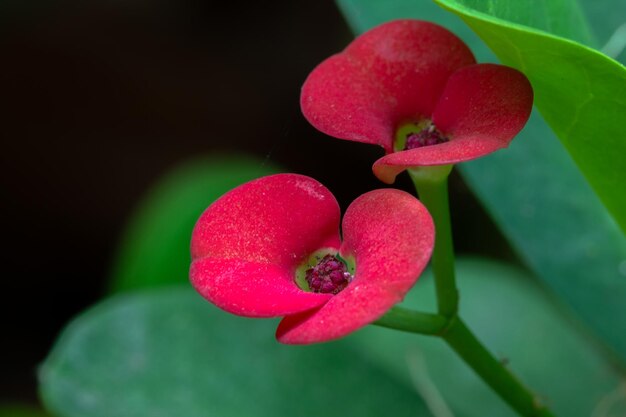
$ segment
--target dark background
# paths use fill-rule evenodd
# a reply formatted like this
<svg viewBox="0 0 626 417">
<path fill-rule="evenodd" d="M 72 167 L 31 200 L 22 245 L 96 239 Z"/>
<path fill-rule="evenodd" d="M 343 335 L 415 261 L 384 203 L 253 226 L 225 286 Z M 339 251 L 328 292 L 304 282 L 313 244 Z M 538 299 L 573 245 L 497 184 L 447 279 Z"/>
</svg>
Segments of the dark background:
<svg viewBox="0 0 626 417">
<path fill-rule="evenodd" d="M 344 208 L 360 193 L 383 186 L 371 174 L 371 163 L 383 153 L 375 147 L 330 139 L 310 127 L 299 113 L 299 88 L 309 71 L 323 59 L 344 47 L 353 36 L 332 1 L 306 2 L 282 1 L 241 3 L 162 0 L 134 2 L 99 1 L 9 2 L 0 6 L 2 30 L 1 44 L 0 97 L 3 102 L 0 192 L 2 207 L 2 337 L 0 352 L 0 402 L 36 402 L 36 369 L 67 320 L 105 295 L 105 282 L 116 243 L 134 206 L 151 184 L 176 164 L 194 156 L 225 151 L 250 153 L 291 171 L 314 176 L 334 192 Z M 457 251 L 510 257 L 509 249 L 457 175 L 453 176 L 451 187 Z M 409 190 L 409 182 L 403 177 L 395 186 Z"/>
</svg>

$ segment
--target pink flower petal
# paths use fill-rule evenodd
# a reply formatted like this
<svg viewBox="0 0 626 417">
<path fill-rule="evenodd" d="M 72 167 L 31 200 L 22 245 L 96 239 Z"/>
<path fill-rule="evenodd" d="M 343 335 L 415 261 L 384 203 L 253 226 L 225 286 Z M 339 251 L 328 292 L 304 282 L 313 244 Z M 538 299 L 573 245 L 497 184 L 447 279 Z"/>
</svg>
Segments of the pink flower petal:
<svg viewBox="0 0 626 417">
<path fill-rule="evenodd" d="M 340 217 L 339 207 L 333 195 L 323 185 L 311 178 L 295 174 L 279 174 L 261 178 L 247 183 L 232 190 L 213 203 L 202 215 L 198 221 L 192 234 L 191 249 L 193 259 L 204 257 L 246 260 L 256 262 L 277 264 L 287 267 L 294 267 L 303 261 L 304 257 L 323 247 L 339 247 L 340 243 L 338 230 Z"/>
<path fill-rule="evenodd" d="M 406 19 L 388 22 L 373 29 L 354 40 L 346 49 L 345 54 L 353 58 L 369 76 L 371 81 L 381 84 L 386 92 L 397 102 L 393 115 L 397 124 L 417 116 L 430 117 L 449 77 L 458 69 L 475 63 L 474 56 L 465 43 L 445 28 L 430 22 Z M 377 102 L 369 104 L 375 106 Z"/>
<path fill-rule="evenodd" d="M 452 164 L 479 158 L 507 146 L 516 134 L 522 129 L 529 117 L 532 108 L 533 94 L 530 84 L 524 75 L 515 69 L 495 64 L 477 64 L 460 69 L 451 76 L 433 114 L 433 122 L 437 127 L 450 141 L 440 144 L 389 154 L 376 161 L 373 167 L 374 174 L 382 181 L 391 184 L 399 173 L 408 168 L 414 167 Z"/>
<path fill-rule="evenodd" d="M 424 166 L 432 166 L 452 164 L 478 158 L 503 147 L 502 142 L 489 136 L 473 137 L 467 136 L 454 139 L 447 142 L 436 145 L 426 146 L 419 148 L 405 151 L 401 151 L 386 155 L 375 162 L 373 166 L 373 171 L 376 177 L 388 184 L 392 184 L 395 180 L 396 176 L 406 169 Z"/>
<path fill-rule="evenodd" d="M 521 72 L 509 67 L 493 64 L 477 64 L 458 70 L 449 80 L 433 114 L 433 122 L 445 134 L 457 140 L 467 138 L 477 141 L 487 137 L 500 142 L 500 147 L 506 147 L 514 137 L 524 126 L 530 116 L 533 100 L 533 90 L 528 80 Z M 471 151 L 465 160 L 477 157 Z"/>
<path fill-rule="evenodd" d="M 397 20 L 376 27 L 356 39 L 343 52 L 328 59 L 314 69 L 305 82 L 302 90 L 301 105 L 303 113 L 310 123 L 326 134 L 339 138 L 380 145 L 388 152 L 392 151 L 395 128 L 405 121 L 430 116 L 449 76 L 457 69 L 475 62 L 471 52 L 460 39 L 445 29 L 432 23 L 414 20 Z"/>
<path fill-rule="evenodd" d="M 340 242 L 338 230 L 340 215 L 338 204 L 330 192 L 318 182 L 308 177 L 294 174 L 279 174 L 252 181 L 229 192 L 212 204 L 201 216 L 193 232 L 191 246 L 192 257 L 191 280 L 197 291 L 225 309 L 242 315 L 263 316 L 276 316 L 305 310 L 324 302 L 327 297 L 300 290 L 294 282 L 296 267 L 315 251 L 324 248 L 339 248 Z M 297 307 L 296 297 L 302 301 L 301 307 Z M 284 295 L 286 299 L 282 301 L 277 299 Z M 265 302 L 256 304 L 264 298 Z"/>
<path fill-rule="evenodd" d="M 418 200 L 403 191 L 386 189 L 372 191 L 361 196 L 350 205 L 343 220 L 344 241 L 341 248 L 342 257 L 354 256 L 356 265 L 355 279 L 344 290 L 332 298 L 322 308 L 286 317 L 277 328 L 277 339 L 283 343 L 302 344 L 329 341 L 346 335 L 378 319 L 391 307 L 400 301 L 416 281 L 428 262 L 434 243 L 434 225 L 428 212 Z"/>
<path fill-rule="evenodd" d="M 377 144 L 390 149 L 389 138 L 393 137 L 395 127 L 393 113 L 396 101 L 385 91 L 381 89 L 381 85 L 371 80 L 369 75 L 363 71 L 358 62 L 347 58 L 343 53 L 330 57 L 313 70 L 303 85 L 300 102 L 303 114 L 308 121 L 319 130 L 333 137 L 371 144 Z"/>
<path fill-rule="evenodd" d="M 295 272 L 275 265 L 232 259 L 201 258 L 193 262 L 190 271 L 190 278 L 194 286 L 203 297 L 224 310 L 237 315 L 251 317 L 273 317 L 302 312 L 325 304 L 333 295 L 301 291 L 293 282 Z"/>
</svg>

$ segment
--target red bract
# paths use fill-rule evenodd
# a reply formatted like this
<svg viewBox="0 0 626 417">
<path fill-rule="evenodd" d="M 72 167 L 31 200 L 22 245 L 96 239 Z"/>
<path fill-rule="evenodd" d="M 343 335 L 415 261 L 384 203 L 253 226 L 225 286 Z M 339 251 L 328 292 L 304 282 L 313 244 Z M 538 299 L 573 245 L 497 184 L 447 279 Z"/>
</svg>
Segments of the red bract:
<svg viewBox="0 0 626 417">
<path fill-rule="evenodd" d="M 342 52 L 329 58 L 316 67 L 304 83 L 301 98 L 301 108 L 308 121 L 324 133 L 339 138 L 383 146 L 387 155 L 376 161 L 373 168 L 375 175 L 385 183 L 392 183 L 398 173 L 408 168 L 423 166 L 445 165 L 473 159 L 507 146 L 512 139 L 523 127 L 529 117 L 532 106 L 532 89 L 526 77 L 516 69 L 494 64 L 476 64 L 472 53 L 462 41 L 446 29 L 432 23 L 414 20 L 397 20 L 377 27 L 357 38 Z M 398 130 L 411 124 L 422 126 L 413 133 L 432 123 L 445 139 L 445 142 L 409 150 L 393 149 Z"/>
<path fill-rule="evenodd" d="M 343 242 L 339 233 L 340 211 L 335 198 L 323 185 L 308 177 L 292 174 L 279 174 L 252 181 L 231 191 L 212 204 L 201 216 L 193 232 L 191 245 L 192 259 L 190 274 L 192 284 L 201 295 L 219 307 L 234 314 L 251 317 L 268 317 L 285 316 L 277 330 L 277 339 L 283 343 L 300 344 L 323 342 L 341 337 L 377 319 L 402 298 L 415 282 L 428 262 L 434 243 L 434 228 L 430 215 L 419 201 L 403 191 L 386 189 L 369 192 L 356 199 L 347 210 L 342 222 Z M 355 270 L 351 282 L 336 294 L 311 292 L 300 288 L 296 282 L 296 272 L 315 253 L 340 254 L 341 258 L 354 261 Z"/>
</svg>

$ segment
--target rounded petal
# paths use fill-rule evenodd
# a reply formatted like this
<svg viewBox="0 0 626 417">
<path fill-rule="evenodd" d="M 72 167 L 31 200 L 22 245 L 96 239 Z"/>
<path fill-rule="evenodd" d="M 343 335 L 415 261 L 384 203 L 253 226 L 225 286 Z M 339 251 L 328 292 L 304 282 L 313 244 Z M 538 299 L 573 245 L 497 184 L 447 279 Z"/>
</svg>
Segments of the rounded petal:
<svg viewBox="0 0 626 417">
<path fill-rule="evenodd" d="M 472 53 L 462 40 L 443 27 L 427 21 L 405 19 L 385 23 L 360 36 L 346 48 L 345 54 L 361 64 L 361 68 L 376 82 L 382 85 L 384 90 L 397 102 L 395 112 L 396 124 L 418 116 L 430 117 L 449 77 L 458 69 L 476 63 Z"/>
<path fill-rule="evenodd" d="M 337 138 L 383 146 L 386 150 L 390 150 L 389 138 L 393 137 L 395 126 L 393 114 L 396 103 L 395 99 L 382 89 L 382 85 L 371 79 L 368 73 L 364 73 L 359 62 L 347 58 L 345 54 L 338 54 L 327 59 L 313 70 L 304 83 L 301 94 L 300 104 L 303 115 L 316 128 L 324 133 Z"/>
<path fill-rule="evenodd" d="M 279 174 L 252 181 L 230 191 L 215 202 L 202 214 L 193 231 L 191 246 L 192 257 L 191 280 L 198 292 L 224 309 L 241 315 L 260 316 L 277 316 L 305 310 L 324 302 L 326 298 L 300 290 L 295 283 L 295 269 L 308 255 L 321 248 L 340 248 L 339 227 L 340 212 L 336 200 L 324 186 L 309 177 L 293 174 Z M 300 298 L 301 306 L 297 307 L 297 299 L 277 300 L 283 296 Z"/>
<path fill-rule="evenodd" d="M 532 109 L 533 95 L 532 88 L 528 80 L 521 72 L 505 66 L 493 64 L 477 64 L 460 69 L 451 76 L 433 114 L 433 122 L 444 135 L 450 138 L 449 142 L 390 154 L 379 159 L 373 166 L 374 173 L 381 181 L 391 184 L 399 173 L 408 168 L 414 167 L 452 164 L 479 158 L 507 146 L 516 134 L 522 129 L 529 117 Z"/>
<path fill-rule="evenodd" d="M 494 64 L 477 64 L 459 70 L 450 78 L 433 114 L 433 122 L 443 132 L 454 140 L 468 139 L 475 141 L 487 140 L 499 142 L 501 147 L 506 147 L 525 125 L 531 113 L 533 100 L 533 90 L 526 76 L 517 70 L 506 66 Z M 473 149 L 468 149 L 465 155 L 459 154 L 466 160 L 473 159 L 479 156 Z"/>
<path fill-rule="evenodd" d="M 427 264 L 434 246 L 434 227 L 432 219 L 425 207 L 414 197 L 402 191 L 388 189 L 369 192 L 355 200 L 346 212 L 343 222 L 344 241 L 341 248 L 342 257 L 354 256 L 356 268 L 354 280 L 341 292 L 332 298 L 321 308 L 298 314 L 287 316 L 280 324 L 277 331 L 277 339 L 283 343 L 298 344 L 322 342 L 342 337 L 378 319 L 393 305 L 400 302 L 416 281 Z"/>
<path fill-rule="evenodd" d="M 307 120 L 322 132 L 338 138 L 380 145 L 388 152 L 392 151 L 395 130 L 399 124 L 418 117 L 429 117 L 432 112 L 449 76 L 458 69 L 475 62 L 473 55 L 464 43 L 452 33 L 442 27 L 429 22 L 414 20 L 396 20 L 379 26 L 358 37 L 341 53 L 330 58 L 315 68 L 304 83 L 301 98 L 301 108 Z"/>
<path fill-rule="evenodd" d="M 208 257 L 226 259 L 235 259 L 266 263 L 271 263 L 285 267 L 295 267 L 310 253 L 323 247 L 340 247 L 339 230 L 340 210 L 336 200 L 329 190 L 312 178 L 295 174 L 279 174 L 261 178 L 242 185 L 230 191 L 215 202 L 202 214 L 193 231 L 191 245 L 192 258 Z"/>
<path fill-rule="evenodd" d="M 226 259 L 200 258 L 192 263 L 190 271 L 190 278 L 194 286 L 203 297 L 219 307 L 233 314 L 250 317 L 273 317 L 305 311 L 323 305 L 332 296 L 328 294 L 318 294 L 300 290 L 293 282 L 293 271 L 274 265 L 238 260 Z"/>
</svg>

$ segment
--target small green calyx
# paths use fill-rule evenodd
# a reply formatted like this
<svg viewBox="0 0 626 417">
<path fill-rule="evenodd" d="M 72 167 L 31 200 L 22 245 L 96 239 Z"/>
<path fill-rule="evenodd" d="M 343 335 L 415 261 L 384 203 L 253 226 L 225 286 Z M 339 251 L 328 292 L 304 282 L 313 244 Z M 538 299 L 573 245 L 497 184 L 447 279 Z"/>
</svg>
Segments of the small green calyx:
<svg viewBox="0 0 626 417">
<path fill-rule="evenodd" d="M 416 122 L 411 122 L 403 124 L 397 129 L 394 147 L 395 152 L 399 151 L 415 149 L 426 146 L 430 146 L 446 142 L 449 140 L 438 130 L 431 120 L 425 119 Z"/>
<path fill-rule="evenodd" d="M 353 278 L 354 268 L 349 265 L 349 261 L 344 260 L 338 253 L 333 254 L 327 251 L 318 251 L 310 257 L 306 263 L 300 266 L 296 272 L 296 282 L 300 288 L 304 290 L 317 293 L 336 294 L 346 288 Z"/>
</svg>

